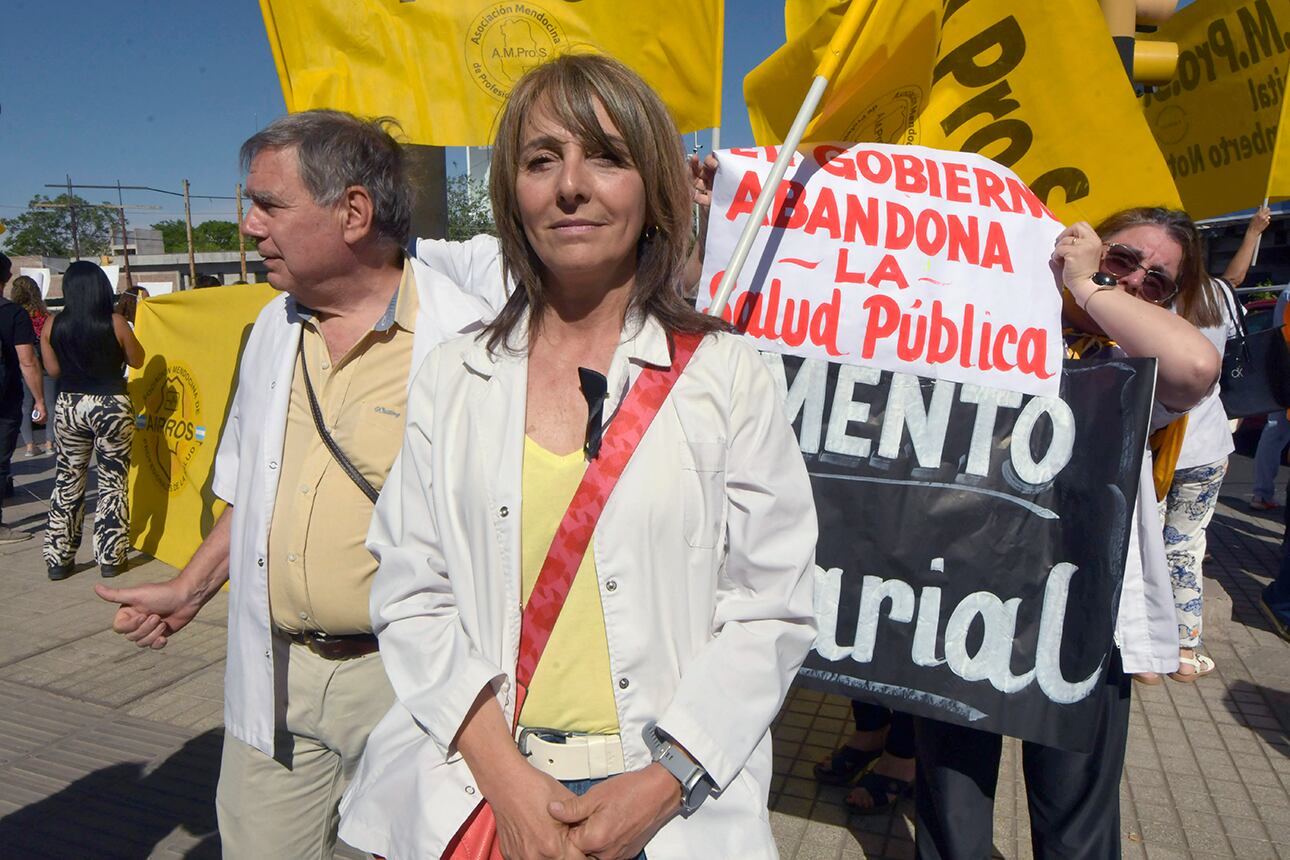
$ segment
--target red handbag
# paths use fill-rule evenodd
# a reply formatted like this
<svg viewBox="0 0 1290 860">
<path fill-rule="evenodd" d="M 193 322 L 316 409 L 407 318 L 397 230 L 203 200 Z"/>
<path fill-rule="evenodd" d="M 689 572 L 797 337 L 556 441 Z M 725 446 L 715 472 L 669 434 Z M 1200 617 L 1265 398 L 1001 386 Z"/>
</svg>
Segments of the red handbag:
<svg viewBox="0 0 1290 860">
<path fill-rule="evenodd" d="M 526 692 L 571 587 L 575 575 L 590 544 L 595 527 L 612 490 L 635 449 L 702 339 L 700 334 L 676 334 L 673 339 L 672 363 L 667 369 L 647 367 L 639 375 L 605 433 L 598 456 L 591 461 L 558 528 L 523 613 L 516 673 L 517 693 L 513 726 L 515 730 Z M 496 822 L 491 807 L 485 799 L 476 807 L 446 847 L 442 860 L 503 860 L 498 843 Z"/>
</svg>

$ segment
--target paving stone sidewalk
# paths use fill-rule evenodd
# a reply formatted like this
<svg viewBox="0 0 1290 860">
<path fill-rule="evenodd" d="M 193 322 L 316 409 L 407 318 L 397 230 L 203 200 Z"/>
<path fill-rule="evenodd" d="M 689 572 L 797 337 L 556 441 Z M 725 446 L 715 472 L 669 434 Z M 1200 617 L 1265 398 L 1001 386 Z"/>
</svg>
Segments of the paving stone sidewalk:
<svg viewBox="0 0 1290 860">
<path fill-rule="evenodd" d="M 221 741 L 226 599 L 220 595 L 161 652 L 142 652 L 110 631 L 111 609 L 92 594 L 99 577 L 86 544 L 76 576 L 54 584 L 45 578 L 39 540 L 52 479 L 51 458 L 23 459 L 15 459 L 19 496 L 5 505 L 4 521 L 33 533 L 32 541 L 0 548 L 0 858 L 212 858 L 220 856 L 213 804 Z M 1121 790 L 1125 858 L 1290 858 L 1290 647 L 1271 632 L 1256 608 L 1258 592 L 1278 563 L 1282 530 L 1280 512 L 1256 515 L 1246 510 L 1251 468 L 1248 458 L 1235 456 L 1210 536 L 1212 558 L 1206 563 L 1206 643 L 1219 668 L 1215 676 L 1195 685 L 1135 686 L 1127 766 Z M 841 789 L 816 786 L 810 768 L 850 731 L 846 700 L 797 689 L 777 721 L 771 821 L 782 857 L 794 860 L 845 860 L 913 857 L 911 809 L 907 803 L 894 815 L 848 816 Z M 995 815 L 996 857 L 1031 857 L 1018 744 L 1006 743 Z M 174 569 L 143 557 L 117 582 L 132 584 L 169 578 Z M 363 856 L 341 845 L 337 857 Z"/>
</svg>

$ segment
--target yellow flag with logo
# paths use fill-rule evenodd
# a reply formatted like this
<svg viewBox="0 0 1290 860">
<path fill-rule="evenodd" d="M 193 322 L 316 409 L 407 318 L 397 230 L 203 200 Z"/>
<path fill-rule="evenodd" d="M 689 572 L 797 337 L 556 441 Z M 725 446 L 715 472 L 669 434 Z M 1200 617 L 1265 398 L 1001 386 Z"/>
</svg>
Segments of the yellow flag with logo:
<svg viewBox="0 0 1290 860">
<path fill-rule="evenodd" d="M 1188 212 L 1197 219 L 1261 205 L 1263 197 L 1290 198 L 1290 156 L 1278 137 L 1286 87 L 1287 62 L 1290 56 L 1290 5 L 1285 0 L 1210 0 L 1181 9 L 1151 37 L 1178 43 L 1179 61 L 1174 79 L 1141 99 L 1143 110 L 1171 170 Z"/>
<path fill-rule="evenodd" d="M 534 2 L 483 0 L 261 0 L 261 8 L 289 112 L 330 107 L 366 116 L 392 116 L 399 121 L 410 143 L 446 146 L 491 145 L 496 118 L 515 82 L 530 68 L 564 52 L 590 50 L 606 53 L 630 66 L 659 93 L 681 132 L 720 126 L 723 0 L 657 0 L 640 6 L 618 0 L 541 0 Z"/>
<path fill-rule="evenodd" d="M 135 417 L 129 484 L 131 546 L 176 567 L 184 566 L 224 508 L 211 491 L 214 461 L 236 380 L 237 363 L 256 316 L 278 292 L 262 284 L 231 286 L 173 293 L 139 302 L 134 329 L 146 353 L 144 367 L 130 370 L 128 389 Z"/>
<path fill-rule="evenodd" d="M 1144 121 L 1097 4 L 1084 1 L 1062 4 L 1059 14 L 1048 4 L 989 0 L 964 0 L 946 4 L 926 103 L 901 141 L 947 150 L 978 152 L 1014 170 L 1063 222 L 1096 221 L 1123 207 L 1139 205 L 1181 205 L 1167 166 Z M 785 20 L 798 28 L 844 4 L 828 0 L 788 0 Z M 817 128 L 830 133 L 840 128 L 866 132 L 854 113 L 817 120 Z M 877 44 L 863 32 L 851 53 L 892 52 L 892 42 Z M 753 126 L 759 143 L 777 143 L 787 128 Z M 815 139 L 896 141 L 889 137 L 814 134 Z M 745 94 L 753 104 L 748 82 L 762 70 L 759 66 L 746 80 Z M 882 98 L 884 90 L 868 88 L 871 100 Z M 802 65 L 797 74 L 808 80 L 812 69 Z M 899 0 L 864 0 L 901 6 Z"/>
<path fill-rule="evenodd" d="M 941 0 L 853 0 L 868 6 L 853 45 L 835 74 L 815 116 L 805 131 L 803 140 L 874 141 L 888 143 L 908 143 L 914 120 L 925 105 L 935 59 Z M 815 70 L 850 4 L 850 0 L 792 0 L 785 6 L 787 43 L 745 77 L 744 90 L 752 129 L 758 144 L 779 143 L 784 139 L 813 80 Z"/>
</svg>

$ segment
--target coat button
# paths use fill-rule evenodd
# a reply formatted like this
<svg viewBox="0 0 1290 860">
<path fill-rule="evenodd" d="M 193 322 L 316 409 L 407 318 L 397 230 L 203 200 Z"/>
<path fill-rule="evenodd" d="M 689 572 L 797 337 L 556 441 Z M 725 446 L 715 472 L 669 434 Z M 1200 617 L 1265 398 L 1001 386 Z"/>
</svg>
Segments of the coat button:
<svg viewBox="0 0 1290 860">
<path fill-rule="evenodd" d="M 262 567 L 264 567 L 265 563 L 265 561 L 263 557 L 258 557 L 257 560 L 257 566 Z"/>
<path fill-rule="evenodd" d="M 498 512 L 500 517 L 504 518 L 508 516 L 509 512 L 509 508 L 504 505 L 500 507 Z"/>
<path fill-rule="evenodd" d="M 621 689 L 627 689 L 629 686 L 629 678 L 624 677 L 619 680 L 618 685 Z"/>
<path fill-rule="evenodd" d="M 617 581 L 610 579 L 606 584 L 606 589 L 611 592 L 616 591 L 617 587 Z"/>
<path fill-rule="evenodd" d="M 475 795 L 475 788 L 472 786 L 466 786 L 464 790 L 467 795 Z"/>
<path fill-rule="evenodd" d="M 268 465 L 270 470 L 276 470 L 278 466 L 277 461 L 270 461 Z"/>
</svg>

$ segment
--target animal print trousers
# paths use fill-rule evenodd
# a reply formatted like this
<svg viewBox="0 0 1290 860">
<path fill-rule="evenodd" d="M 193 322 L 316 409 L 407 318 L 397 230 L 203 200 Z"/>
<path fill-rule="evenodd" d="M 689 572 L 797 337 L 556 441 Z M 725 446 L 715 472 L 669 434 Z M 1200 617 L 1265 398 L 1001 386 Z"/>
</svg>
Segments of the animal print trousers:
<svg viewBox="0 0 1290 860">
<path fill-rule="evenodd" d="M 43 553 L 47 566 L 72 564 L 81 541 L 87 477 L 91 452 L 97 455 L 98 499 L 94 526 L 96 555 L 99 564 L 125 564 L 128 546 L 127 479 L 134 425 L 131 403 L 126 395 L 98 395 L 63 392 L 58 395 L 54 412 L 58 430 L 56 441 L 56 476 L 49 512 Z"/>
</svg>

